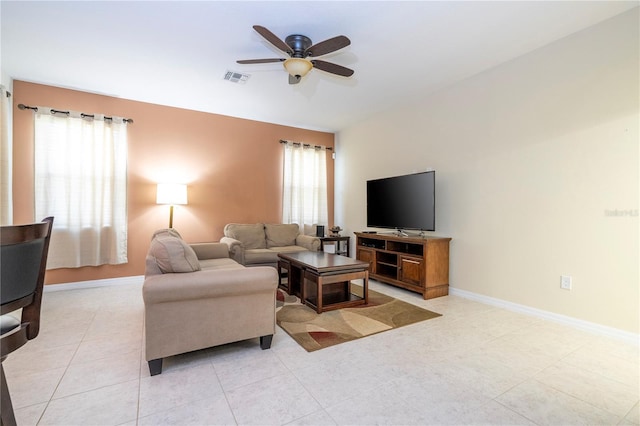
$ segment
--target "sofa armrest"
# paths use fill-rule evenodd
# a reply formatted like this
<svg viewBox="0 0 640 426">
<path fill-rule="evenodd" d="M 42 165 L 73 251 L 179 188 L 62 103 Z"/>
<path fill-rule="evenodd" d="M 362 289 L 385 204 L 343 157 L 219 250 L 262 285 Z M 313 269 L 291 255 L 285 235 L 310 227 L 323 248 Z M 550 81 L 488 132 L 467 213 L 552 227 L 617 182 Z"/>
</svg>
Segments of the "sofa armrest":
<svg viewBox="0 0 640 426">
<path fill-rule="evenodd" d="M 228 237 L 222 237 L 220 241 L 228 246 L 228 252 L 230 253 L 230 257 L 234 260 L 242 265 L 245 265 L 244 251 L 244 247 L 242 243 L 238 240 Z"/>
<path fill-rule="evenodd" d="M 296 238 L 296 245 L 303 247 L 311 251 L 318 251 L 320 247 L 320 240 L 318 237 L 307 235 L 300 234 Z"/>
<path fill-rule="evenodd" d="M 174 273 L 150 276 L 145 279 L 143 286 L 143 297 L 145 304 L 168 303 L 189 300 L 238 296 L 260 293 L 275 293 L 278 283 L 278 277 L 276 269 L 271 267 L 255 267 L 240 270 L 236 269 L 206 270 L 188 273 Z"/>
<path fill-rule="evenodd" d="M 198 260 L 214 259 L 221 258 L 229 258 L 229 248 L 227 244 L 221 243 L 212 242 L 208 243 L 197 243 L 189 244 L 194 250 L 197 256 Z"/>
</svg>

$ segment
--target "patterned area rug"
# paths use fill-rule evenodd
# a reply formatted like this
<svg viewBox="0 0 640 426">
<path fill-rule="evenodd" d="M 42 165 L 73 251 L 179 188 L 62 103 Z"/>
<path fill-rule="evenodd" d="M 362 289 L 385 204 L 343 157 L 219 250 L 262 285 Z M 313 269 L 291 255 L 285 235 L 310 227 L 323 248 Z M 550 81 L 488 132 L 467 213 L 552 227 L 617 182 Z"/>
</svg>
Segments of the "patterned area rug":
<svg viewBox="0 0 640 426">
<path fill-rule="evenodd" d="M 318 314 L 312 309 L 300 303 L 300 299 L 278 289 L 277 298 L 277 324 L 305 349 L 310 352 L 396 328 L 441 316 L 441 315 L 377 292 L 369 290 L 369 302 L 367 306 L 339 309 Z M 362 287 L 354 286 L 353 291 L 357 294 L 359 289 L 361 295 Z"/>
</svg>

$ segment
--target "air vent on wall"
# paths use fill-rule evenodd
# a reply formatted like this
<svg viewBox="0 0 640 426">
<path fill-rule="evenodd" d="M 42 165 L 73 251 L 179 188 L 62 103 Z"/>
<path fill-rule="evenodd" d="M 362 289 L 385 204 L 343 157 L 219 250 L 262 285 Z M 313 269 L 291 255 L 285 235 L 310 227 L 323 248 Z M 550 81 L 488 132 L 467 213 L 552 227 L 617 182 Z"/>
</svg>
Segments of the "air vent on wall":
<svg viewBox="0 0 640 426">
<path fill-rule="evenodd" d="M 238 72 L 232 71 L 227 70 L 224 76 L 224 80 L 227 80 L 231 82 L 236 83 L 245 84 L 248 79 L 249 79 L 250 75 Z"/>
</svg>

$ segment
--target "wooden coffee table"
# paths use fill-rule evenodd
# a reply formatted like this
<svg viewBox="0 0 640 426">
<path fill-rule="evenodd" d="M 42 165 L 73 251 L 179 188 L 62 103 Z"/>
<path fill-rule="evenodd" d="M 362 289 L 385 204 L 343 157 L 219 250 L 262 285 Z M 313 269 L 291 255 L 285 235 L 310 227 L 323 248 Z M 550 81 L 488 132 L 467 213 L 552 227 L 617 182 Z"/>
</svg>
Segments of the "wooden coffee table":
<svg viewBox="0 0 640 426">
<path fill-rule="evenodd" d="M 369 263 L 330 253 L 306 251 L 293 253 L 278 253 L 279 285 L 289 293 L 298 295 L 303 303 L 315 309 L 317 313 L 342 308 L 368 304 L 368 275 Z M 352 280 L 363 279 L 363 294 L 360 296 L 352 293 L 350 284 Z M 288 272 L 287 284 L 282 283 L 282 269 Z"/>
</svg>

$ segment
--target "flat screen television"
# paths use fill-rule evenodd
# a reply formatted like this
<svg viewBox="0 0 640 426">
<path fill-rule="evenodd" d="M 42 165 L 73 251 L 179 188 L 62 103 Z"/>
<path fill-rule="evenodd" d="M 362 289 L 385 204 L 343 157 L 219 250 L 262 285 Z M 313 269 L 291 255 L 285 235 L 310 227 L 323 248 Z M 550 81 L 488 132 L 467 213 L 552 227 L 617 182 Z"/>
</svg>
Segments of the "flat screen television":
<svg viewBox="0 0 640 426">
<path fill-rule="evenodd" d="M 367 180 L 367 226 L 375 228 L 392 228 L 400 231 L 405 230 L 435 231 L 435 171 L 424 172 L 372 180 Z"/>
</svg>

